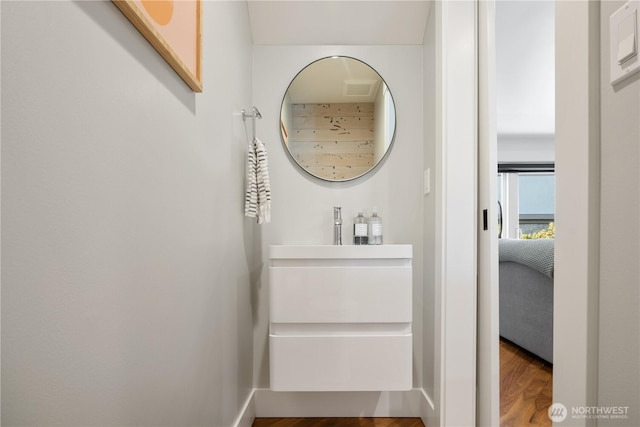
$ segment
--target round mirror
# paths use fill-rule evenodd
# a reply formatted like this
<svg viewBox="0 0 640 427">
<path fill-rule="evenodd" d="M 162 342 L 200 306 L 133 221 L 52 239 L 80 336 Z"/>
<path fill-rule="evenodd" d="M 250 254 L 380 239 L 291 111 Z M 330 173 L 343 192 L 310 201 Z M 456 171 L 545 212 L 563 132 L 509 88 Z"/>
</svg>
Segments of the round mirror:
<svg viewBox="0 0 640 427">
<path fill-rule="evenodd" d="M 350 57 L 336 56 L 320 59 L 310 64 L 300 71 L 291 82 L 285 94 L 281 109 L 281 132 L 284 145 L 293 160 L 306 172 L 318 178 L 329 181 L 347 181 L 360 177 L 375 168 L 389 151 L 394 138 L 396 121 L 394 101 L 388 88 L 381 76 L 366 63 Z"/>
</svg>

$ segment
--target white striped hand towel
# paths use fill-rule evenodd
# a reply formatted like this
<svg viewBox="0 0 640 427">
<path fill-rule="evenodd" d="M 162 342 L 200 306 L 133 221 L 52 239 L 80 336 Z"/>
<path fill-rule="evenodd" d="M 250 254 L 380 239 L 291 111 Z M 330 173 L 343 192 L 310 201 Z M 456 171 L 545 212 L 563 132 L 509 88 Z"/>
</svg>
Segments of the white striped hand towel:
<svg viewBox="0 0 640 427">
<path fill-rule="evenodd" d="M 271 219 L 271 195 L 266 147 L 259 139 L 255 138 L 256 156 L 256 161 L 257 163 L 256 170 L 258 201 L 258 223 L 269 223 Z"/>
<path fill-rule="evenodd" d="M 256 138 L 249 145 L 247 160 L 247 183 L 245 201 L 245 216 L 252 217 L 257 217 L 260 224 L 270 222 L 271 216 L 271 195 L 268 171 L 268 163 L 266 149 L 263 143 Z"/>
<path fill-rule="evenodd" d="M 258 198 L 256 172 L 256 160 L 255 145 L 254 141 L 251 141 L 248 146 L 246 175 L 247 179 L 246 184 L 245 207 L 245 216 L 250 217 L 257 217 L 257 206 Z"/>
</svg>

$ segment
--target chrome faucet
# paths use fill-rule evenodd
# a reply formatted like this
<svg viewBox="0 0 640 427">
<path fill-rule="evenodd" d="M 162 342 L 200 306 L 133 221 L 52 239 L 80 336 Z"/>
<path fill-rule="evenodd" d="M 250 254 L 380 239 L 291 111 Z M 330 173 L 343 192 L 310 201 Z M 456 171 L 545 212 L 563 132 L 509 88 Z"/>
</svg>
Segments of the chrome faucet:
<svg viewBox="0 0 640 427">
<path fill-rule="evenodd" d="M 334 245 L 342 245 L 342 224 L 341 211 L 341 207 L 334 207 Z"/>
</svg>

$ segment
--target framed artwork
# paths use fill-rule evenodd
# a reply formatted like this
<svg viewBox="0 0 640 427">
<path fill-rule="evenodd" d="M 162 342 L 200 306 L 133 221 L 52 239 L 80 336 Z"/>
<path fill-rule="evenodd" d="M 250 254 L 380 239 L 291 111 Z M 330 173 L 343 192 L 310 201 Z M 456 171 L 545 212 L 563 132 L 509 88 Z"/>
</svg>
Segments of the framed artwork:
<svg viewBox="0 0 640 427">
<path fill-rule="evenodd" d="M 202 0 L 111 0 L 118 8 L 150 43 L 194 92 L 202 92 L 201 65 L 201 46 Z"/>
</svg>

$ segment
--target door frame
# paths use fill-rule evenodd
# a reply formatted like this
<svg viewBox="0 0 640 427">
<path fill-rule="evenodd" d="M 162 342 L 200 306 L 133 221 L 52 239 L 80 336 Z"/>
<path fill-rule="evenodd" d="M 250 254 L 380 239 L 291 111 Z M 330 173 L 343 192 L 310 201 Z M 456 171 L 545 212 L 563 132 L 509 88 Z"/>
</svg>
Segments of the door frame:
<svg viewBox="0 0 640 427">
<path fill-rule="evenodd" d="M 499 426 L 500 414 L 499 331 L 498 226 L 497 168 L 498 160 L 497 152 L 496 61 L 495 17 L 495 0 L 484 0 L 479 2 L 477 7 L 478 29 L 477 93 L 478 125 L 478 217 L 478 250 L 477 254 L 478 270 L 477 303 L 477 378 L 476 425 L 486 427 Z"/>
<path fill-rule="evenodd" d="M 554 296 L 554 370 L 553 401 L 564 405 L 570 414 L 572 407 L 597 406 L 599 265 L 600 261 L 600 57 L 600 2 L 582 1 L 555 1 L 556 24 L 556 222 Z M 594 420 L 574 419 L 569 416 L 561 425 L 584 426 L 595 424 Z"/>
<path fill-rule="evenodd" d="M 477 141 L 478 136 L 477 97 L 477 2 L 473 0 L 449 2 L 434 2 L 436 29 L 436 183 L 438 191 L 436 191 L 435 284 L 434 417 L 427 423 L 443 426 L 473 426 L 476 420 L 477 254 Z"/>
<path fill-rule="evenodd" d="M 599 191 L 599 129 L 600 7 L 597 1 L 556 2 L 556 209 L 555 280 L 559 285 L 554 287 L 554 382 L 553 401 L 564 404 L 570 412 L 574 406 L 595 406 L 597 401 L 599 253 L 600 208 Z M 477 258 L 477 111 L 476 62 L 478 58 L 477 19 L 478 0 L 452 2 L 435 2 L 436 25 L 436 165 L 437 196 L 436 201 L 435 361 L 434 420 L 436 425 L 476 425 L 476 381 L 477 299 L 476 288 Z M 590 420 L 566 419 L 562 425 L 587 426 Z"/>
</svg>

